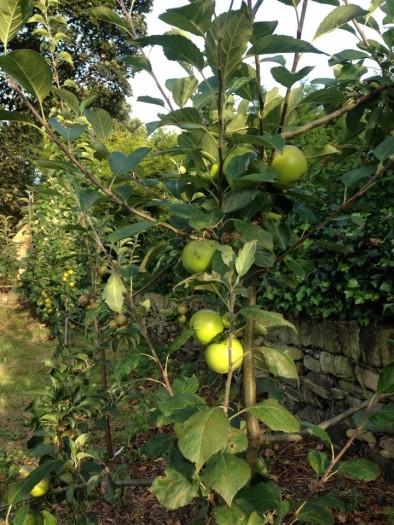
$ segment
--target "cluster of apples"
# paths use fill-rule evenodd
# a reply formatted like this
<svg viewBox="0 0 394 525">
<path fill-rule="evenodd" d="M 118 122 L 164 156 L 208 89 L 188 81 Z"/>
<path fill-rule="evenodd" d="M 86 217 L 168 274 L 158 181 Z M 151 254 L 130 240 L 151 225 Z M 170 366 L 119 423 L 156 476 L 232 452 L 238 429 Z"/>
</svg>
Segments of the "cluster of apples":
<svg viewBox="0 0 394 525">
<path fill-rule="evenodd" d="M 200 343 L 208 345 L 205 351 L 205 358 L 208 365 L 213 371 L 223 374 L 228 372 L 231 364 L 234 371 L 242 365 L 244 351 L 241 343 L 237 338 L 226 339 L 217 343 L 212 341 L 225 330 L 222 316 L 219 313 L 209 309 L 202 309 L 194 314 L 190 320 L 190 325 L 194 331 L 195 337 Z M 181 258 L 183 265 L 188 272 L 192 274 L 207 271 L 210 269 L 211 264 L 214 253 L 220 245 L 216 240 L 203 240 L 197 241 L 191 241 L 184 247 Z M 180 313 L 180 307 L 178 307 L 178 313 Z"/>
</svg>

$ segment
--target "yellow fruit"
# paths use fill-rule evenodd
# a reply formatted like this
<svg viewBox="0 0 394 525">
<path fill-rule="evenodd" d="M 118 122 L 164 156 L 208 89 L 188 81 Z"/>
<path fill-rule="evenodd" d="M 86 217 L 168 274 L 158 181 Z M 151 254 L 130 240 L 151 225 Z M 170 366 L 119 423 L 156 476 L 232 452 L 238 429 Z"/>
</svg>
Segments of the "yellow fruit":
<svg viewBox="0 0 394 525">
<path fill-rule="evenodd" d="M 212 259 L 215 252 L 220 245 L 217 241 L 211 240 L 197 240 L 195 241 L 191 241 L 184 247 L 181 258 L 184 268 L 191 274 L 208 271 L 210 268 Z"/>
<path fill-rule="evenodd" d="M 285 145 L 282 153 L 276 152 L 271 165 L 277 171 L 278 175 L 277 181 L 272 184 L 279 189 L 288 189 L 296 185 L 300 178 L 305 175 L 307 168 L 307 162 L 304 154 L 300 149 L 295 146 L 289 145 Z"/>
<path fill-rule="evenodd" d="M 224 327 L 222 319 L 220 314 L 212 310 L 204 309 L 197 312 L 192 316 L 190 322 L 190 326 L 194 329 L 196 338 L 201 344 L 206 344 L 212 341 L 216 335 L 224 331 Z"/>
<path fill-rule="evenodd" d="M 100 265 L 97 271 L 100 276 L 104 276 L 109 273 L 109 270 L 107 266 L 105 265 Z"/>
<path fill-rule="evenodd" d="M 218 343 L 212 343 L 206 348 L 205 357 L 207 364 L 211 370 L 221 374 L 228 373 L 230 365 L 229 354 L 229 340 Z M 233 364 L 233 370 L 237 369 L 242 365 L 243 357 L 243 347 L 240 341 L 236 339 L 232 339 L 231 352 L 231 360 Z"/>
<path fill-rule="evenodd" d="M 120 327 L 126 325 L 128 321 L 128 318 L 123 314 L 118 314 L 115 318 L 115 320 L 118 326 Z"/>
<path fill-rule="evenodd" d="M 41 497 L 45 495 L 48 491 L 50 487 L 48 481 L 44 479 L 43 479 L 36 485 L 33 488 L 30 492 L 31 496 L 36 497 Z"/>
<path fill-rule="evenodd" d="M 188 309 L 186 305 L 184 304 L 179 304 L 177 308 L 178 314 L 183 315 L 185 315 L 188 311 Z"/>
<path fill-rule="evenodd" d="M 118 328 L 118 324 L 116 320 L 114 319 L 113 319 L 109 321 L 107 326 L 112 330 L 116 330 Z"/>
<path fill-rule="evenodd" d="M 75 274 L 75 271 L 73 269 L 69 269 L 67 272 L 68 275 L 71 276 Z"/>
<path fill-rule="evenodd" d="M 74 288 L 76 285 L 77 284 L 73 281 L 72 280 L 69 284 L 70 288 Z"/>
<path fill-rule="evenodd" d="M 178 318 L 178 323 L 181 325 L 185 325 L 187 321 L 187 319 L 186 315 L 179 315 Z"/>
</svg>

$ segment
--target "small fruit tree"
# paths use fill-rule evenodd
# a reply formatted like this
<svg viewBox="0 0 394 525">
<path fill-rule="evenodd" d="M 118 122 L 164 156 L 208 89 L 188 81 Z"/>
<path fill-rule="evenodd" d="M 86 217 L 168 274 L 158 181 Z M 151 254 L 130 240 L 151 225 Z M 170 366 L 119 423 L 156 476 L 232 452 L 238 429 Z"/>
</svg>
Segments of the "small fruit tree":
<svg viewBox="0 0 394 525">
<path fill-rule="evenodd" d="M 266 346 L 255 347 L 255 330 L 262 334 L 280 326 L 295 327 L 278 312 L 268 311 L 255 301 L 257 292 L 263 290 L 266 277 L 279 262 L 285 264 L 287 285 L 292 286 L 291 272 L 298 276 L 307 273 L 309 267 L 297 251 L 307 238 L 312 240 L 325 223 L 345 214 L 370 187 L 389 180 L 394 163 L 394 137 L 381 124 L 379 114 L 392 115 L 394 88 L 391 76 L 394 9 L 391 1 L 379 3 L 379 12 L 383 14 L 382 42 L 366 38 L 364 27 L 379 27 L 374 17 L 375 3 L 370 11 L 353 4 L 338 5 L 331 0 L 320 2 L 333 7 L 316 29 L 316 37 L 343 28 L 357 35 L 357 49 L 347 49 L 330 58 L 335 68 L 335 79 L 321 79 L 307 96 L 297 84 L 311 72 L 312 67 L 297 68 L 301 55 L 325 55 L 302 37 L 308 9 L 308 0 L 289 6 L 298 24 L 295 37 L 276 33 L 277 21 L 265 21 L 263 1 L 230 2 L 227 11 L 218 14 L 214 0 L 194 0 L 179 8 L 167 10 L 160 18 L 177 30 L 165 34 L 136 38 L 133 19 L 133 3 L 117 2 L 124 16 L 104 6 L 93 10 L 93 15 L 118 27 L 131 46 L 138 46 L 141 55 L 121 57 L 135 69 L 155 76 L 144 48 L 153 45 L 161 46 L 167 58 L 181 63 L 187 75 L 167 82 L 170 93 L 160 86 L 162 98 L 143 98 L 163 108 L 158 122 L 149 124 L 149 129 L 170 125 L 180 129 L 173 155 L 185 158 L 181 168 L 156 179 L 145 178 L 139 163 L 149 155 L 149 148 L 140 148 L 128 154 L 107 149 L 112 127 L 111 116 L 88 100 L 80 101 L 74 93 L 58 82 L 56 52 L 61 35 L 53 35 L 51 55 L 43 56 L 28 49 L 7 52 L 7 43 L 31 16 L 31 3 L 26 0 L 0 1 L 1 31 L 4 53 L 0 58 L 0 68 L 31 114 L 1 111 L 2 119 L 19 120 L 41 128 L 56 148 L 56 154 L 40 166 L 56 171 L 58 177 L 70 181 L 69 187 L 86 216 L 86 227 L 104 259 L 106 279 L 102 297 L 115 316 L 107 330 L 114 331 L 130 316 L 148 345 L 162 376 L 154 417 L 157 426 L 172 425 L 173 432 L 153 441 L 148 448 L 151 455 L 167 453 L 171 462 L 164 475 L 153 482 L 152 491 L 166 508 L 175 509 L 199 499 L 204 505 L 204 517 L 194 523 L 240 524 L 267 523 L 333 523 L 332 509 L 342 504 L 334 497 L 316 497 L 316 493 L 330 476 L 341 473 L 370 481 L 379 475 L 379 469 L 367 460 L 340 462 L 346 449 L 336 455 L 329 434 L 321 427 L 298 421 L 276 398 L 267 394 L 263 400 L 256 400 L 256 363 L 272 376 L 297 379 L 296 366 L 289 355 Z M 177 285 L 203 297 L 215 310 L 203 310 L 193 315 L 189 328 L 170 346 L 164 364 L 153 346 L 144 318 L 144 304 L 136 306 L 133 285 L 137 271 L 144 271 L 154 259 L 169 267 L 183 263 L 188 276 Z M 308 196 L 302 192 L 302 180 L 308 168 L 305 154 L 290 142 L 340 118 L 345 119 L 349 137 L 341 155 L 354 157 L 354 167 L 346 173 L 334 170 L 346 182 L 343 203 L 313 225 L 308 224 Z M 267 467 L 260 453 L 263 445 L 284 436 L 313 434 L 324 442 L 330 453 L 311 451 L 309 461 L 319 478 L 308 499 L 293 502 L 282 498 L 280 487 L 268 479 Z M 200 394 L 197 378 L 172 378 L 170 354 L 194 334 L 206 346 L 207 365 L 225 378 L 220 398 L 211 406 Z M 123 268 L 114 263 L 115 244 L 153 228 L 168 233 L 158 245 L 149 247 L 139 267 Z M 101 235 L 89 217 L 102 202 L 116 204 L 129 215 L 117 230 Z M 369 409 L 394 390 L 394 364 L 385 369 Z M 275 62 L 270 71 L 283 93 L 276 88 L 266 93 L 260 67 L 263 60 Z M 93 169 L 94 157 L 109 165 L 114 178 L 109 184 L 102 182 Z M 57 465 L 45 461 L 24 483 L 29 489 Z M 304 234 L 297 237 L 286 217 L 300 214 L 306 224 Z M 312 115 L 307 123 L 297 126 L 297 111 Z M 57 5 L 56 0 L 36 2 L 41 11 Z M 50 117 L 45 107 L 50 94 L 57 101 Z M 95 311 L 84 323 L 99 330 Z M 369 417 L 367 412 L 348 447 Z M 34 17 L 35 23 L 48 25 L 48 19 Z M 292 57 L 292 65 L 288 68 L 285 57 Z M 392 410 L 380 417 L 392 418 Z M 373 68 L 372 76 L 364 63 Z M 331 155 L 332 147 L 322 152 Z"/>
</svg>

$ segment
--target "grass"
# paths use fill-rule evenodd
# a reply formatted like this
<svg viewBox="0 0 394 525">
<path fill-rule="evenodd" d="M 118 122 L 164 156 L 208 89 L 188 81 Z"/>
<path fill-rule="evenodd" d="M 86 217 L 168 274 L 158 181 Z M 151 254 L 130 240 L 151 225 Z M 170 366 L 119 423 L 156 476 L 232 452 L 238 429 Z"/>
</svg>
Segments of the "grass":
<svg viewBox="0 0 394 525">
<path fill-rule="evenodd" d="M 1 420 L 0 433 L 0 450 L 11 451 L 16 448 L 24 447 L 24 443 L 26 439 L 28 416 L 24 411 L 31 399 L 31 390 L 37 387 L 42 387 L 46 382 L 44 360 L 52 355 L 55 343 L 49 339 L 49 330 L 37 321 L 32 319 L 28 311 L 15 304 L 10 303 L 0 304 L 0 416 Z"/>
</svg>

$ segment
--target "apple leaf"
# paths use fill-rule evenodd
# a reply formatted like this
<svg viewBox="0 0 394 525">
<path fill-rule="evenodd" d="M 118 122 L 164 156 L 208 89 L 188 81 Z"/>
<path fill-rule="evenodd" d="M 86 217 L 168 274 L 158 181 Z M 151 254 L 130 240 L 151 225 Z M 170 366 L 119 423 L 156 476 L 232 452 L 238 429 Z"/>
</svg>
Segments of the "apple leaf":
<svg viewBox="0 0 394 525">
<path fill-rule="evenodd" d="M 154 480 L 150 490 L 156 497 L 163 506 L 170 510 L 178 509 L 190 503 L 198 495 L 199 481 L 193 478 L 194 468 L 190 465 L 182 464 L 180 469 L 177 465 L 164 469 L 165 476 L 158 477 Z"/>
<path fill-rule="evenodd" d="M 358 459 L 356 460 L 344 461 L 339 465 L 338 471 L 347 476 L 353 478 L 365 481 L 370 481 L 374 480 L 379 477 L 381 473 L 379 467 L 374 463 L 368 460 L 364 459 Z"/>
<path fill-rule="evenodd" d="M 203 481 L 206 486 L 214 490 L 221 495 L 228 505 L 231 506 L 235 494 L 243 487 L 247 484 L 251 476 L 251 468 L 245 460 L 231 454 L 225 453 L 219 453 L 210 459 L 207 464 L 203 477 Z"/>
<path fill-rule="evenodd" d="M 16 111 L 12 111 L 0 110 L 0 121 L 17 121 L 25 123 L 33 126 L 36 127 L 35 125 L 29 117 L 23 114 Z"/>
<path fill-rule="evenodd" d="M 309 42 L 286 35 L 280 35 L 274 34 L 260 38 L 259 38 L 248 51 L 247 54 L 249 56 L 280 53 L 280 54 L 289 53 L 313 53 L 326 54 L 313 46 Z"/>
<path fill-rule="evenodd" d="M 241 277 L 246 274 L 254 263 L 254 257 L 256 249 L 257 242 L 255 239 L 250 241 L 246 242 L 238 254 L 235 261 L 235 266 L 237 274 Z"/>
<path fill-rule="evenodd" d="M 291 329 L 295 332 L 297 331 L 295 326 L 284 318 L 283 315 L 277 312 L 273 312 L 250 307 L 251 308 L 244 308 L 240 311 L 241 315 L 248 319 L 254 319 L 257 325 L 261 325 L 267 328 L 287 327 Z"/>
<path fill-rule="evenodd" d="M 80 115 L 80 111 L 79 102 L 76 96 L 71 92 L 65 89 L 61 89 L 54 87 L 52 87 L 52 91 L 68 105 L 70 109 L 72 109 L 76 115 Z"/>
<path fill-rule="evenodd" d="M 308 459 L 309 463 L 317 475 L 320 476 L 324 474 L 330 464 L 330 462 L 326 454 L 315 449 L 311 449 L 308 453 Z"/>
<path fill-rule="evenodd" d="M 112 132 L 113 124 L 112 118 L 110 114 L 105 110 L 101 108 L 93 107 L 94 108 L 86 109 L 84 113 L 87 119 L 92 126 L 95 132 L 101 140 L 107 140 L 110 136 Z"/>
<path fill-rule="evenodd" d="M 202 412 L 196 413 L 185 422 L 184 430 L 178 444 L 180 450 L 185 457 L 190 461 L 194 463 L 198 472 L 206 461 L 213 455 L 227 446 L 230 424 L 222 408 L 216 407 Z"/>
<path fill-rule="evenodd" d="M 0 0 L 0 39 L 6 49 L 9 42 L 23 26 L 27 21 L 31 15 L 33 8 L 34 0 Z"/>
<path fill-rule="evenodd" d="M 298 380 L 298 375 L 295 363 L 291 356 L 282 351 L 267 347 L 263 346 L 264 347 L 257 347 L 256 350 L 257 352 L 256 357 L 259 358 L 259 353 L 263 358 L 266 366 L 269 372 L 275 376 Z"/>
<path fill-rule="evenodd" d="M 277 400 L 273 399 L 267 399 L 248 409 L 248 411 L 254 415 L 272 430 L 276 431 L 291 432 L 300 432 L 300 423 L 288 410 L 281 406 Z"/>
<path fill-rule="evenodd" d="M 193 76 L 189 77 L 179 78 L 174 80 L 171 85 L 171 90 L 173 98 L 176 104 L 182 109 L 196 90 L 198 86 L 198 80 Z"/>
<path fill-rule="evenodd" d="M 238 219 L 234 219 L 234 226 L 236 230 L 241 236 L 244 241 L 250 241 L 254 240 L 257 242 L 257 246 L 265 249 L 269 251 L 273 251 L 273 239 L 271 234 L 259 226 L 245 221 L 242 221 Z M 231 194 L 236 194 L 233 199 L 242 198 L 246 198 L 251 191 L 253 196 L 256 190 L 236 190 L 229 193 Z"/>
<path fill-rule="evenodd" d="M 49 117 L 48 122 L 55 131 L 69 142 L 73 141 L 80 137 L 84 133 L 87 128 L 87 125 L 80 124 L 76 124 L 70 127 L 66 127 L 61 124 L 55 117 Z"/>
<path fill-rule="evenodd" d="M 122 152 L 116 151 L 111 153 L 108 160 L 111 170 L 115 176 L 123 175 L 129 172 L 135 168 L 146 156 L 151 151 L 151 147 L 140 147 L 128 155 Z"/>
<path fill-rule="evenodd" d="M 240 508 L 238 506 L 232 505 L 230 508 L 226 506 L 215 506 L 214 513 L 215 522 L 219 525 L 248 525 L 248 518 L 246 513 Z"/>
<path fill-rule="evenodd" d="M 286 68 L 282 66 L 279 66 L 271 68 L 271 74 L 276 81 L 285 87 L 289 88 L 297 82 L 309 74 L 314 68 L 314 66 L 305 67 L 298 71 L 294 73 L 290 71 Z"/>
<path fill-rule="evenodd" d="M 28 49 L 23 49 L 11 52 L 6 55 L 0 56 L 0 66 L 5 72 L 16 80 L 21 86 L 41 103 L 47 97 L 51 90 L 53 78 L 52 70 L 43 56 L 36 52 Z"/>
<path fill-rule="evenodd" d="M 248 446 L 248 441 L 247 436 L 245 430 L 238 429 L 234 427 L 230 427 L 228 442 L 226 447 L 225 452 L 232 454 L 237 454 L 246 450 Z"/>
<path fill-rule="evenodd" d="M 314 503 L 313 500 L 309 500 L 306 504 L 301 510 L 298 514 L 297 521 L 304 523 L 307 523 L 311 525 L 333 525 L 335 521 L 334 516 L 331 509 L 319 504 Z"/>
<path fill-rule="evenodd" d="M 382 162 L 394 154 L 394 138 L 393 136 L 389 136 L 378 145 L 372 152 L 377 159 Z"/>
<path fill-rule="evenodd" d="M 170 25 L 192 33 L 198 36 L 204 36 L 205 32 L 210 28 L 211 22 L 215 7 L 215 2 L 212 0 L 194 0 L 192 5 L 187 5 L 171 9 L 169 9 L 159 16 L 160 19 Z"/>
<path fill-rule="evenodd" d="M 261 514 L 271 510 L 275 510 L 280 517 L 282 514 L 283 506 L 281 490 L 278 485 L 270 481 L 262 483 L 259 483 L 243 488 L 239 493 L 233 503 L 243 508 L 248 509 L 252 508 Z"/>
<path fill-rule="evenodd" d="M 109 278 L 106 284 L 102 294 L 104 300 L 108 307 L 113 311 L 120 313 L 122 310 L 124 302 L 124 295 L 127 291 L 120 277 L 116 274 L 112 274 Z"/>
<path fill-rule="evenodd" d="M 204 55 L 194 43 L 189 39 L 179 34 L 165 34 L 163 35 L 154 35 L 145 37 L 138 39 L 137 43 L 143 46 L 150 45 L 157 45 L 162 46 L 165 55 L 168 60 L 180 62 L 184 62 L 193 66 L 200 72 L 204 67 Z"/>
<path fill-rule="evenodd" d="M 359 6 L 351 4 L 341 6 L 337 7 L 326 16 L 319 26 L 313 39 L 314 40 L 330 32 L 352 20 L 355 18 L 369 14 L 368 11 L 364 10 Z"/>
</svg>

